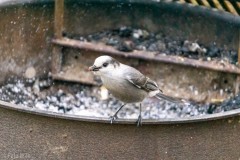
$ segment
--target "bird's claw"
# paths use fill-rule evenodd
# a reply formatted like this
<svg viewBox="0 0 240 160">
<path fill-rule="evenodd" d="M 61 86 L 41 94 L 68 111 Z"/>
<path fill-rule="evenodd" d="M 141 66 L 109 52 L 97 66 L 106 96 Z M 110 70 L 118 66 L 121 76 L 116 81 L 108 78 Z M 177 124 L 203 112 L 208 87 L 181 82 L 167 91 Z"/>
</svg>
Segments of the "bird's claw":
<svg viewBox="0 0 240 160">
<path fill-rule="evenodd" d="M 141 115 L 139 115 L 137 121 L 137 127 L 142 126 L 142 119 Z"/>
<path fill-rule="evenodd" d="M 117 115 L 112 115 L 114 116 L 110 116 L 110 121 L 111 125 L 116 119 L 118 119 Z"/>
</svg>

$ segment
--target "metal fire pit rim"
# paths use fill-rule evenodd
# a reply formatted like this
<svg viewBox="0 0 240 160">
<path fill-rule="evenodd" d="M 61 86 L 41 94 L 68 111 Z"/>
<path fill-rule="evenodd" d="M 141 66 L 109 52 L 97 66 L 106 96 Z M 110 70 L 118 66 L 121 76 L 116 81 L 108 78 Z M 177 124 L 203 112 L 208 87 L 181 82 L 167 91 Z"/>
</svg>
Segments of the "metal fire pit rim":
<svg viewBox="0 0 240 160">
<path fill-rule="evenodd" d="M 0 8 L 6 7 L 10 7 L 22 5 L 35 4 L 43 4 L 52 3 L 53 5 L 54 0 L 20 0 L 22 1 L 16 0 L 7 0 L 9 1 L 4 1 L 0 2 Z"/>
<path fill-rule="evenodd" d="M 237 16 L 225 11 L 219 10 L 214 9 L 197 5 L 197 6 L 187 3 L 179 3 L 171 1 L 170 2 L 166 0 L 167 1 L 147 0 L 126 0 L 122 1 L 106 0 L 83 0 L 79 2 L 76 3 L 106 3 L 125 4 L 129 3 L 136 4 L 156 5 L 163 5 L 170 8 L 174 9 L 176 12 L 180 11 L 189 12 L 197 15 L 200 16 L 200 15 L 205 16 L 211 16 L 214 18 L 220 19 L 224 21 L 231 22 L 231 24 L 240 25 L 240 16 Z M 43 4 L 54 3 L 54 0 L 24 0 L 20 1 L 16 0 L 8 0 L 10 1 L 1 2 L 0 4 L 0 8 L 4 7 L 8 7 L 20 5 L 37 4 Z M 66 0 L 66 2 L 75 2 L 77 1 L 71 0 Z"/>
<path fill-rule="evenodd" d="M 86 122 L 109 123 L 110 125 L 110 121 L 109 118 L 99 117 L 82 116 L 60 113 L 51 112 L 34 108 L 32 107 L 22 106 L 0 100 L 0 107 L 3 108 L 31 114 L 36 115 L 40 115 L 40 116 L 56 118 L 70 120 Z M 143 119 L 142 123 L 145 125 L 146 124 L 150 125 L 153 124 L 180 124 L 184 123 L 185 124 L 192 123 L 196 123 L 215 120 L 228 118 L 238 116 L 240 116 L 240 109 L 237 109 L 225 112 L 206 115 L 186 118 L 174 118 L 154 119 Z M 136 124 L 136 119 L 118 119 L 113 123 L 116 124 Z"/>
</svg>

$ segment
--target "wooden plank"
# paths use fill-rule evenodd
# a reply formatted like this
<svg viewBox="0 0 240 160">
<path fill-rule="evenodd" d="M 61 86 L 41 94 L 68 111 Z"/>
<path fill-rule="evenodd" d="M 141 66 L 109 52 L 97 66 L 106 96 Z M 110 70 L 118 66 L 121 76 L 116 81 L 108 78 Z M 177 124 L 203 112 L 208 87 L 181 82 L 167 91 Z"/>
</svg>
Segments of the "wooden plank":
<svg viewBox="0 0 240 160">
<path fill-rule="evenodd" d="M 217 9 L 221 10 L 224 10 L 222 6 L 218 0 L 213 0 L 214 5 Z"/>
<path fill-rule="evenodd" d="M 230 12 L 235 15 L 239 15 L 238 14 L 234 7 L 231 3 L 232 2 L 227 1 L 229 0 L 224 0 L 224 3 L 228 10 Z"/>
<path fill-rule="evenodd" d="M 202 4 L 207 7 L 211 7 L 208 1 L 206 0 L 201 0 Z"/>
</svg>

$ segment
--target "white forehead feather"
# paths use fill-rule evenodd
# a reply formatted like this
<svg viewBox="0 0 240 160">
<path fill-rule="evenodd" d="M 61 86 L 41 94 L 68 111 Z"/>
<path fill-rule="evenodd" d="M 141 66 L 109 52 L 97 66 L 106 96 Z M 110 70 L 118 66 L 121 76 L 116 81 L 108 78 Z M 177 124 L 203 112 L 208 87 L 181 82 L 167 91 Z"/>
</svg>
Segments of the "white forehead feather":
<svg viewBox="0 0 240 160">
<path fill-rule="evenodd" d="M 102 66 L 102 64 L 111 60 L 112 58 L 112 57 L 104 55 L 105 56 L 101 56 L 95 59 L 94 65 L 97 66 Z"/>
</svg>

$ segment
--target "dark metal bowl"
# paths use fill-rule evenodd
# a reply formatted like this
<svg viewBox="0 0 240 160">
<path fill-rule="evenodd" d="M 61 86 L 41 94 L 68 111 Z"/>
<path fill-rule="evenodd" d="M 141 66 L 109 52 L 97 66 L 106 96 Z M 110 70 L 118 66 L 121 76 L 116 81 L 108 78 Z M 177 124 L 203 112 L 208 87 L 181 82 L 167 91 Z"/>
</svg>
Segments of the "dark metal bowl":
<svg viewBox="0 0 240 160">
<path fill-rule="evenodd" d="M 0 101 L 0 121 L 1 125 L 0 138 L 0 153 L 1 159 L 165 159 L 239 159 L 240 155 L 239 146 L 240 142 L 239 135 L 240 128 L 239 109 L 216 114 L 186 118 L 150 120 L 143 120 L 143 127 L 136 128 L 135 120 L 123 119 L 116 120 L 116 124 L 110 125 L 108 118 L 86 117 L 53 113 L 20 106 Z M 198 39 L 205 43 L 215 41 L 222 45 L 237 49 L 239 35 L 237 34 L 239 30 L 240 18 L 231 14 L 204 8 L 172 3 L 149 1 L 119 1 L 82 1 L 77 4 L 72 1 L 68 0 L 66 4 L 66 9 L 65 31 L 85 34 L 111 27 L 116 27 L 123 24 L 137 26 L 144 26 L 151 30 L 162 30 L 175 36 L 181 36 L 191 39 Z M 0 50 L 1 84 L 11 75 L 22 76 L 27 67 L 34 66 L 37 71 L 37 76 L 43 76 L 50 70 L 51 42 L 53 35 L 53 17 L 54 6 L 53 1 L 28 1 L 12 1 L 0 4 L 0 17 L 1 21 L 0 30 Z M 154 23 L 148 18 L 161 19 Z M 128 19 L 124 19 L 125 14 L 130 15 Z M 122 21 L 116 18 L 120 16 Z M 145 15 L 145 19 L 139 19 Z M 83 9 L 89 7 L 91 9 Z"/>
</svg>

